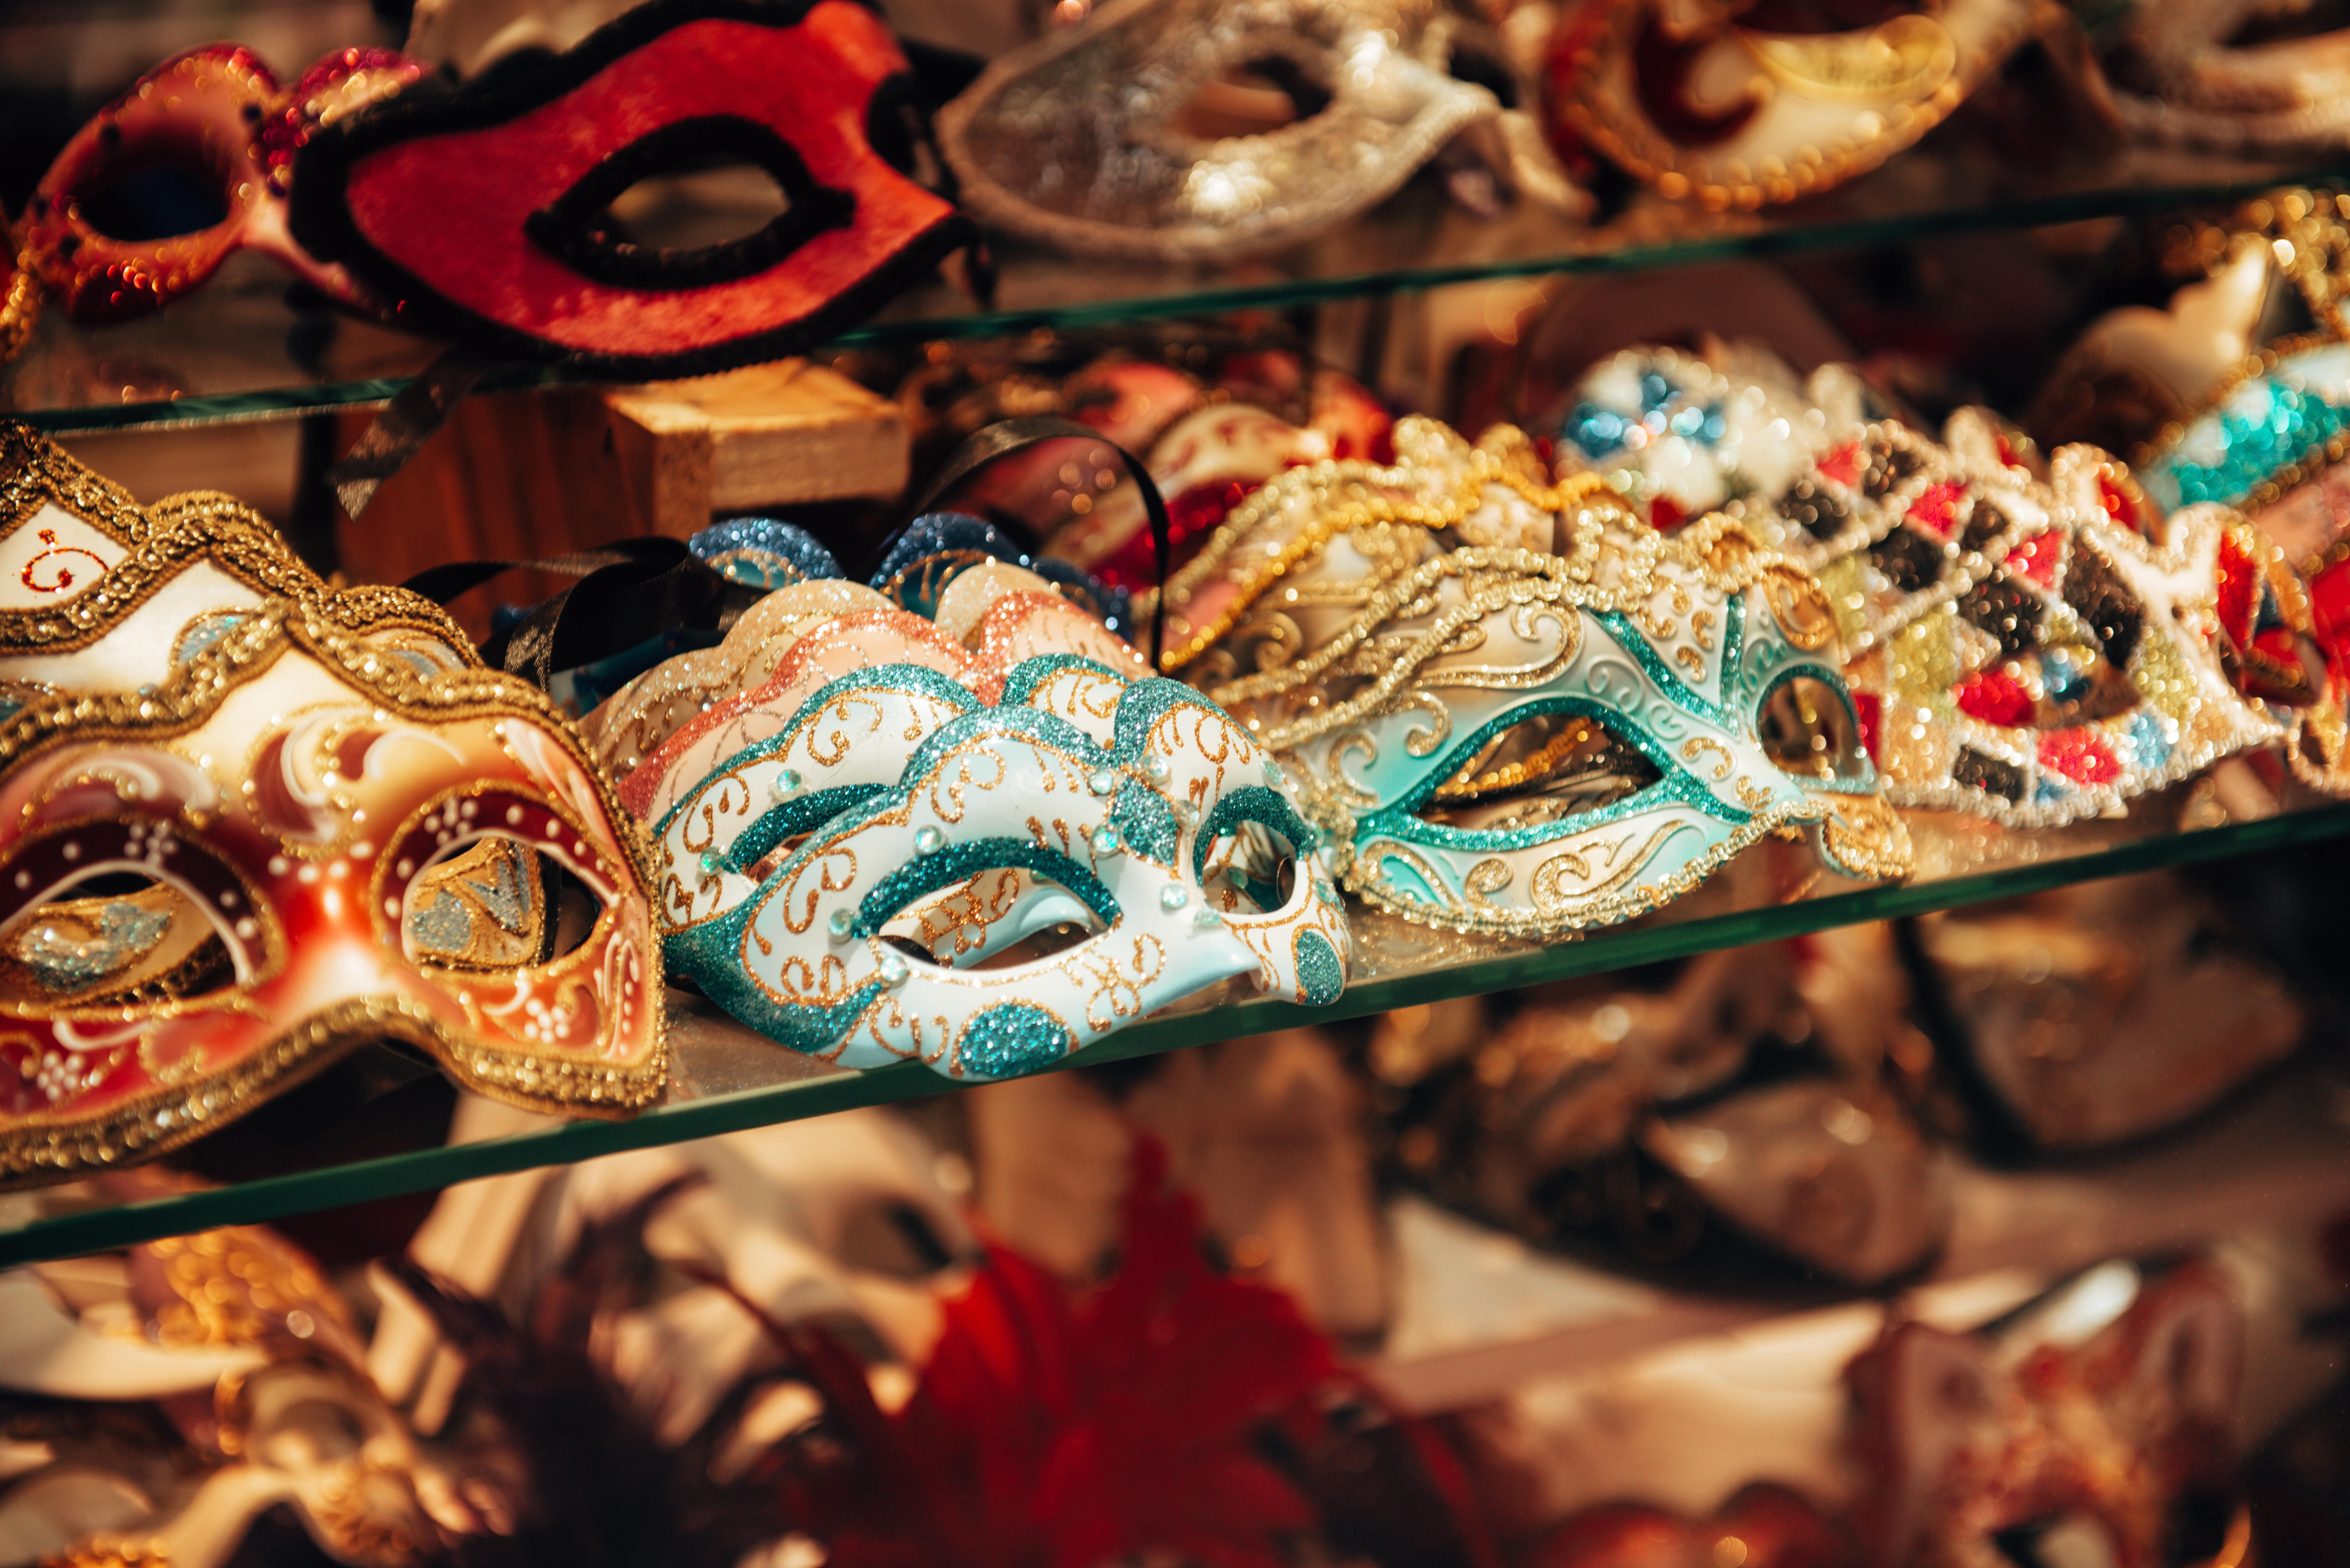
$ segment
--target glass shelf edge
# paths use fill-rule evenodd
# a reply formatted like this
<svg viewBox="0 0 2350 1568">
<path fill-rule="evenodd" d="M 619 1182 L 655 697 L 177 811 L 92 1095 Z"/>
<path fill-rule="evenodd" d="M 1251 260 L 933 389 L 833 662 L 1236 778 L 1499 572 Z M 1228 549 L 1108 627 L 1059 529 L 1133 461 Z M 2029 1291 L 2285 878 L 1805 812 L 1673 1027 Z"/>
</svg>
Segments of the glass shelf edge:
<svg viewBox="0 0 2350 1568">
<path fill-rule="evenodd" d="M 1307 1024 L 1333 1023 L 1419 1003 L 1659 962 L 1707 951 L 2032 894 L 2079 883 L 2230 858 L 2350 834 L 2350 805 L 2332 805 L 2254 821 L 2151 838 L 2093 852 L 1932 881 L 1889 885 L 1588 938 L 1484 961 L 1358 984 L 1326 1008 L 1267 1000 L 1149 1018 L 1069 1058 L 1052 1070 L 1095 1065 Z M 756 1088 L 658 1108 L 629 1119 L 576 1122 L 474 1143 L 442 1147 L 41 1220 L 0 1235 L 0 1268 L 77 1256 L 224 1225 L 256 1223 L 487 1178 L 948 1092 L 965 1086 L 912 1062 Z"/>
<path fill-rule="evenodd" d="M 1413 293 L 1465 283 L 1553 275 L 1627 273 L 1691 266 L 1742 256 L 1782 255 L 1862 245 L 1883 240 L 2046 226 L 2094 218 L 2217 204 L 2266 190 L 2350 177 L 2350 167 L 2324 167 L 2177 184 L 2121 185 L 1991 201 L 1938 210 L 1870 214 L 1583 252 L 1569 251 L 1198 288 L 1103 301 L 870 322 L 838 334 L 816 349 L 844 349 L 933 339 L 1006 337 L 1039 329 L 1086 330 L 1125 323 Z M 5 414 L 54 436 L 266 421 L 381 405 L 409 385 L 411 378 L 394 377 L 132 403 L 15 410 Z M 511 391 L 601 379 L 569 375 L 559 366 L 503 366 L 481 382 L 482 391 Z"/>
</svg>

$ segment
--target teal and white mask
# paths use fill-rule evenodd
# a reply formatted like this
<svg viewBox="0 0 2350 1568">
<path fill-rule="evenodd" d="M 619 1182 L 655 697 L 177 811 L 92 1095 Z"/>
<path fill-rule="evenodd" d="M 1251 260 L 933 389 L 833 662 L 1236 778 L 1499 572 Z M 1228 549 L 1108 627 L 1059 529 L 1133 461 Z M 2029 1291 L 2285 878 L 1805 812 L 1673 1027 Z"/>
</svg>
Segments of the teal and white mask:
<svg viewBox="0 0 2350 1568">
<path fill-rule="evenodd" d="M 1569 557 L 1501 547 L 1440 551 L 1386 582 L 1341 626 L 1304 628 L 1301 605 L 1271 611 L 1300 623 L 1294 662 L 1270 642 L 1251 648 L 1247 619 L 1226 640 L 1237 668 L 1259 670 L 1210 689 L 1291 770 L 1306 813 L 1340 846 L 1346 886 L 1375 903 L 1425 923 L 1510 935 L 1550 935 L 1629 919 L 1678 898 L 1763 836 L 1808 827 L 1834 871 L 1872 880 L 1909 870 L 1908 835 L 1882 801 L 1834 642 L 1834 618 L 1815 582 L 1718 514 L 1668 538 L 1625 521 L 1586 522 Z"/>
<path fill-rule="evenodd" d="M 670 962 L 737 1017 L 784 1044 L 856 1067 L 917 1058 L 949 1076 L 992 1079 L 1030 1072 L 1170 1002 L 1236 975 L 1305 1004 L 1334 1001 L 1343 988 L 1351 945 L 1338 896 L 1315 853 L 1318 836 L 1291 805 L 1269 754 L 1211 701 L 1174 680 L 1123 675 L 1092 659 L 1064 654 L 1025 659 L 1011 668 L 993 705 L 963 683 L 920 665 L 884 665 L 843 675 L 806 699 L 780 730 L 723 762 L 656 824 L 657 890 Z"/>
</svg>

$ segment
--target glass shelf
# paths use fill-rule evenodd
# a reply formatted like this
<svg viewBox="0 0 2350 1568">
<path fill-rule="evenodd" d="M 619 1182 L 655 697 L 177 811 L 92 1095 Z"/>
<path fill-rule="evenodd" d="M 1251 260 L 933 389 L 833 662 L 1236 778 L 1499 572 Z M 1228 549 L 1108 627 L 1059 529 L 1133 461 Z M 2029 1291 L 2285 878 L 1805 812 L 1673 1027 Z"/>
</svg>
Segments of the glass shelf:
<svg viewBox="0 0 2350 1568">
<path fill-rule="evenodd" d="M 2253 820 L 2228 821 L 2220 793 L 2205 781 L 2141 801 L 2128 815 L 2039 834 L 2008 834 L 1970 818 L 1913 815 L 1919 874 L 1898 886 L 1858 887 L 1821 877 L 1808 846 L 1766 841 L 1688 898 L 1632 925 L 1552 944 L 1453 937 L 1357 909 L 1356 971 L 1343 999 L 1325 1009 L 1243 995 L 1239 981 L 1139 1023 L 1069 1059 L 1065 1066 L 1087 1066 L 1295 1026 L 1337 1022 L 1410 1005 L 1627 968 L 1847 925 L 2027 895 L 2069 884 L 2271 852 L 2350 834 L 2350 805 L 2310 801 Z M 103 1183 L 0 1196 L 0 1266 L 78 1254 L 224 1224 L 254 1222 L 436 1189 L 480 1178 L 946 1092 L 959 1085 L 915 1063 L 861 1072 L 831 1067 L 765 1042 L 699 999 L 673 992 L 670 1006 L 672 1078 L 666 1102 L 629 1120 L 561 1122 L 484 1142 L 442 1146 L 438 1126 L 423 1130 L 420 1146 L 359 1158 L 351 1151 L 383 1147 L 378 1114 L 365 1102 L 321 1127 L 307 1107 L 301 1117 L 313 1168 L 277 1170 L 213 1189 L 119 1203 L 94 1190 Z M 406 1086 L 438 1089 L 438 1078 L 409 1067 Z M 193 1147 L 237 1136 L 239 1123 Z"/>
<path fill-rule="evenodd" d="M 1364 217 L 1305 245 L 1213 267 L 1076 259 L 1003 242 L 995 307 L 983 311 L 941 282 L 913 290 L 872 321 L 835 339 L 836 347 L 1105 327 L 1146 319 L 1301 306 L 1482 280 L 1552 274 L 1649 271 L 1737 257 L 1848 247 L 1965 232 L 2031 227 L 2206 205 L 2280 185 L 2341 177 L 2350 170 L 2136 148 L 2099 161 L 2054 160 L 2027 169 L 1992 159 L 1975 144 L 1941 137 L 1835 191 L 1762 213 L 1711 213 L 1641 192 L 1606 221 L 1586 225 L 1525 204 L 1483 219 L 1449 201 L 1427 176 Z M 18 363 L 0 374 L 0 408 L 57 434 L 264 420 L 382 404 L 431 360 L 441 345 L 287 305 L 286 274 L 260 258 L 239 254 L 204 288 L 156 317 L 120 327 L 80 329 L 47 310 Z M 564 379 L 557 369 L 515 366 L 484 379 L 483 390 L 516 389 Z"/>
</svg>

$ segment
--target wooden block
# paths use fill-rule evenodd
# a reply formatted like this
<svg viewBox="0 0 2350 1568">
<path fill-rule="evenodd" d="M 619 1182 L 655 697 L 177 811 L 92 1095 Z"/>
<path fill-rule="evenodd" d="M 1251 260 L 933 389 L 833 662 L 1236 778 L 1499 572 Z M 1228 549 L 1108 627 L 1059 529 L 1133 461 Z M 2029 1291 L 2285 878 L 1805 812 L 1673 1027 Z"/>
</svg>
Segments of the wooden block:
<svg viewBox="0 0 2350 1568">
<path fill-rule="evenodd" d="M 629 387 L 572 387 L 468 398 L 406 466 L 382 484 L 359 521 L 343 521 L 342 563 L 353 580 L 397 582 L 430 566 L 459 559 L 544 557 L 651 533 L 684 537 L 709 524 L 713 512 L 778 511 L 804 503 L 897 495 L 909 478 L 910 436 L 900 410 L 827 368 L 790 359 L 712 378 Z M 345 416 L 338 450 L 347 450 L 373 415 Z"/>
<path fill-rule="evenodd" d="M 604 400 L 614 415 L 614 427 L 660 450 L 651 468 L 657 508 L 664 516 L 699 502 L 701 513 L 760 509 L 806 502 L 889 496 L 902 491 L 909 473 L 910 437 L 900 410 L 827 368 L 787 359 L 711 378 L 608 390 Z"/>
</svg>

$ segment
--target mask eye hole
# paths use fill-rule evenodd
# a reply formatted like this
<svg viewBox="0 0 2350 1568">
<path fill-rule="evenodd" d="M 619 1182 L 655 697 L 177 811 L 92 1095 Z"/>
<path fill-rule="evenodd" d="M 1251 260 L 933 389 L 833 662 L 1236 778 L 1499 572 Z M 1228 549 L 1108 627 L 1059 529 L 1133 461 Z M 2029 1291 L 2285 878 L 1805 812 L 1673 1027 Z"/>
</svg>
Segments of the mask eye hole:
<svg viewBox="0 0 2350 1568">
<path fill-rule="evenodd" d="M 1250 59 L 1227 67 L 1203 84 L 1172 118 L 1172 129 L 1179 134 L 1211 141 L 1273 132 L 1314 118 L 1328 109 L 1333 96 L 1328 87 L 1287 56 L 1272 55 Z"/>
<path fill-rule="evenodd" d="M 1194 872 L 1211 909 L 1224 905 L 1227 894 L 1236 894 L 1267 914 L 1286 908 L 1297 892 L 1301 847 L 1311 841 L 1311 834 L 1284 796 L 1264 786 L 1246 786 L 1225 794 L 1201 825 L 1194 848 Z"/>
<path fill-rule="evenodd" d="M 96 1006 L 189 999 L 227 987 L 235 981 L 233 958 L 211 921 L 179 888 L 137 872 L 106 869 L 55 891 L 0 929 L 0 1000 L 25 1004 Z"/>
<path fill-rule="evenodd" d="M 1659 782 L 1659 772 L 1642 752 L 1592 716 L 1565 712 L 1537 713 L 1491 736 L 1458 764 L 1416 813 L 1424 822 L 1458 828 L 1499 830 L 1552 823 L 1607 807 Z"/>
<path fill-rule="evenodd" d="M 84 222 L 102 235 L 121 242 L 142 243 L 199 233 L 222 224 L 231 213 L 220 188 L 223 172 L 161 158 L 108 171 L 88 190 L 75 193 L 74 205 Z"/>
<path fill-rule="evenodd" d="M 961 874 L 944 871 L 934 880 L 918 877 L 907 885 L 894 909 L 860 910 L 863 919 L 877 922 L 882 941 L 918 960 L 962 970 L 1003 967 L 1051 955 L 1109 929 L 1117 900 L 1084 862 L 1024 840 L 998 839 L 980 845 L 992 863 Z"/>
<path fill-rule="evenodd" d="M 1856 720 L 1848 701 L 1829 683 L 1814 677 L 1798 675 L 1777 684 L 1764 699 L 1757 716 L 1757 738 L 1763 751 L 1783 772 L 1795 777 L 1838 781 L 1866 779 L 1868 770 Z"/>
<path fill-rule="evenodd" d="M 557 199 L 524 221 L 530 241 L 588 279 L 614 287 L 651 290 L 704 287 L 747 278 L 771 268 L 821 233 L 850 223 L 856 204 L 849 192 L 818 183 L 795 149 L 768 128 L 738 116 L 708 116 L 677 121 L 649 134 L 605 159 Z M 715 182 L 746 204 L 711 220 L 689 219 L 677 195 L 692 193 L 689 180 Z M 747 234 L 743 228 L 761 211 L 772 215 Z"/>
<path fill-rule="evenodd" d="M 1517 108 L 1517 83 L 1508 66 L 1496 54 L 1456 41 L 1449 52 L 1448 73 L 1455 78 L 1485 88 L 1493 94 L 1503 109 Z"/>
<path fill-rule="evenodd" d="M 602 912 L 601 901 L 567 865 L 518 838 L 494 834 L 451 848 L 417 871 L 410 886 L 401 922 L 402 949 L 411 963 L 481 972 L 508 972 L 547 964 L 577 950 L 590 937 Z"/>
</svg>

